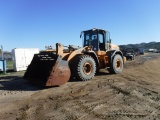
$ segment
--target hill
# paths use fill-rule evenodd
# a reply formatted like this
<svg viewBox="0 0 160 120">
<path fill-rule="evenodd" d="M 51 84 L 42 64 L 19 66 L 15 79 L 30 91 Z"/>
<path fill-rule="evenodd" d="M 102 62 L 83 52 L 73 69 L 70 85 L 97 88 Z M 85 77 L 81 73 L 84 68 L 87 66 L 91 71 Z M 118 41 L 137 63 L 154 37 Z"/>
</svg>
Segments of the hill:
<svg viewBox="0 0 160 120">
<path fill-rule="evenodd" d="M 143 48 L 145 50 L 152 49 L 156 49 L 160 50 L 160 42 L 148 42 L 150 43 L 145 43 L 135 44 L 121 45 L 118 46 L 122 49 L 120 50 L 128 49 L 132 49 L 136 50 L 140 48 Z"/>
</svg>

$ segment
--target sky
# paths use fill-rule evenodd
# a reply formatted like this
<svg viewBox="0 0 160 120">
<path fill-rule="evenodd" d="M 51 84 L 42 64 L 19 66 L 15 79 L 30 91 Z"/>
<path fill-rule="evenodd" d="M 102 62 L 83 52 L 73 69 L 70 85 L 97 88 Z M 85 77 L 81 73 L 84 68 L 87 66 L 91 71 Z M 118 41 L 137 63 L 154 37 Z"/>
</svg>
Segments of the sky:
<svg viewBox="0 0 160 120">
<path fill-rule="evenodd" d="M 45 49 L 45 46 L 55 46 L 56 42 L 61 43 L 64 45 L 75 45 L 82 46 L 82 39 L 80 39 L 80 32 L 84 30 L 95 28 L 99 28 L 104 29 L 110 32 L 111 39 L 113 44 L 120 45 L 133 44 L 145 42 L 146 43 L 154 41 L 160 42 L 160 0 L 0 0 L 0 45 L 2 45 L 4 51 L 10 51 L 15 48 L 38 48 L 41 50 Z"/>
</svg>

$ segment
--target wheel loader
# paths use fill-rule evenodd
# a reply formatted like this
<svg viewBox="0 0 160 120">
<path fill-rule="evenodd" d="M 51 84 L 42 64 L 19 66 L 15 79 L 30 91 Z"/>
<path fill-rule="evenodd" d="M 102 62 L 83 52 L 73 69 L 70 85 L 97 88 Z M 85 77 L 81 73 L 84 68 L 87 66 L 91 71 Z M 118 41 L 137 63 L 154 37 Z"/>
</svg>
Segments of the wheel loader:
<svg viewBox="0 0 160 120">
<path fill-rule="evenodd" d="M 67 82 L 72 77 L 78 79 L 76 80 L 86 81 L 92 79 L 97 71 L 98 73 L 100 69 L 104 69 L 104 68 L 109 71 L 109 73 L 113 74 L 117 74 L 122 72 L 124 64 L 126 60 L 119 48 L 118 46 L 111 44 L 110 34 L 108 31 L 101 29 L 94 28 L 89 30 L 83 31 L 81 32 L 80 36 L 83 40 L 83 47 L 81 47 L 70 45 L 65 49 L 63 48 L 65 48 L 62 44 L 58 43 L 56 43 L 56 49 L 51 49 L 42 51 L 38 54 L 35 54 L 31 63 L 28 67 L 24 75 L 24 78 L 33 82 L 39 84 L 46 86 L 54 86 L 61 85 Z"/>
</svg>

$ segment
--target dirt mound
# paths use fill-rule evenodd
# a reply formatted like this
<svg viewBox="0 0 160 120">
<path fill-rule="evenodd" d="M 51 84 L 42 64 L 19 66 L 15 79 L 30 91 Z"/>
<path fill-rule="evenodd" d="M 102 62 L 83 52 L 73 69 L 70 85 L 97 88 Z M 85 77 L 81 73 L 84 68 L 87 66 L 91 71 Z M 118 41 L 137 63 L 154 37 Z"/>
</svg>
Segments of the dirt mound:
<svg viewBox="0 0 160 120">
<path fill-rule="evenodd" d="M 10 78 L 1 77 L 0 84 L 0 98 L 1 104 L 0 119 L 5 120 L 11 120 L 15 119 L 20 120 L 30 119 L 41 120 L 72 120 L 76 119 L 83 120 L 99 120 L 103 119 L 112 120 L 135 120 L 160 119 L 160 80 L 159 82 L 160 74 L 160 54 L 150 54 L 143 56 L 138 56 L 135 61 L 131 61 L 126 63 L 123 73 L 116 75 L 111 75 L 105 70 L 101 70 L 101 72 L 95 76 L 92 80 L 85 82 L 69 82 L 59 87 L 46 88 L 44 89 L 40 87 L 30 84 L 19 76 L 18 78 L 12 78 L 12 74 Z M 15 86 L 18 84 L 20 86 Z"/>
</svg>

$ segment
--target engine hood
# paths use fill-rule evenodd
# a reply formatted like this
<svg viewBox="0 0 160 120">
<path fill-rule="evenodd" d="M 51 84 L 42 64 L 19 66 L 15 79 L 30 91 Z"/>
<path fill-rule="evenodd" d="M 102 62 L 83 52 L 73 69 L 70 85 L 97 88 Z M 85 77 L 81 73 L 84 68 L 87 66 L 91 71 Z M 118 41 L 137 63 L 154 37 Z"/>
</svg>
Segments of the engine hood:
<svg viewBox="0 0 160 120">
<path fill-rule="evenodd" d="M 114 44 L 110 44 L 110 50 L 120 50 L 120 48 L 118 46 Z"/>
</svg>

